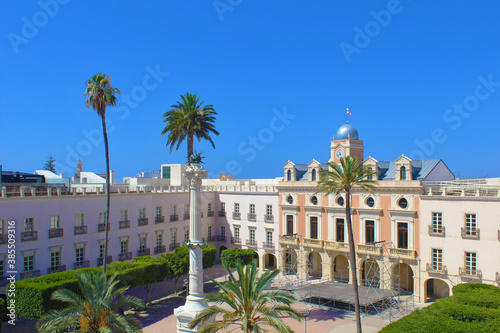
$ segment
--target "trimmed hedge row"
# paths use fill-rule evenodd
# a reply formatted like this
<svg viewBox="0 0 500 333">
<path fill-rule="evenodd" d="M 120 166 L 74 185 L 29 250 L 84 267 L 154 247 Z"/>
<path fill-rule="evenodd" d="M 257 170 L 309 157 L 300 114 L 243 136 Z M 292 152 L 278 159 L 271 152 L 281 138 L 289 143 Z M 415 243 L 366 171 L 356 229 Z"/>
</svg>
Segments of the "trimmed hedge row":
<svg viewBox="0 0 500 333">
<path fill-rule="evenodd" d="M 224 266 L 232 268 L 236 267 L 239 258 L 241 260 L 244 266 L 252 263 L 254 256 L 254 250 L 250 249 L 243 249 L 235 248 L 233 249 L 227 249 L 222 251 L 221 256 L 221 261 Z"/>
<path fill-rule="evenodd" d="M 461 284 L 453 287 L 453 296 L 437 300 L 435 303 L 425 308 L 415 311 L 411 314 L 387 326 L 381 331 L 382 333 L 411 332 L 417 332 L 421 333 L 430 332 L 496 332 L 500 332 L 500 288 L 492 285 L 478 284 Z"/>
<path fill-rule="evenodd" d="M 2 332 L 3 321 L 5 314 L 5 302 L 3 298 L 0 298 L 0 333 Z"/>
</svg>

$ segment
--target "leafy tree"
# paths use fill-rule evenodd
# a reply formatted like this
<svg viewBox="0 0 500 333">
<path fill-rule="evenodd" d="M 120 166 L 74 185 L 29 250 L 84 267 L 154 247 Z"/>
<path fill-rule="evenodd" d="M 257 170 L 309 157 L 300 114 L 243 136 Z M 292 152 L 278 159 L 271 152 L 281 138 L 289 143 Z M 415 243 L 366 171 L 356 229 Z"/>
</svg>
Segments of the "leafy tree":
<svg viewBox="0 0 500 333">
<path fill-rule="evenodd" d="M 106 271 L 106 262 L 108 254 L 109 233 L 108 229 L 109 225 L 110 195 L 110 178 L 109 155 L 108 139 L 107 135 L 106 120 L 106 108 L 109 106 L 115 106 L 117 102 L 117 98 L 116 95 L 121 95 L 120 90 L 112 86 L 111 81 L 111 77 L 101 73 L 96 74 L 86 81 L 86 90 L 84 96 L 89 98 L 86 101 L 86 108 L 92 107 L 97 113 L 102 120 L 103 134 L 105 146 L 106 168 L 106 192 L 107 196 L 106 209 L 105 234 L 105 242 L 103 266 L 104 274 Z"/>
<path fill-rule="evenodd" d="M 138 283 L 143 286 L 146 290 L 147 294 L 147 300 L 148 304 L 151 304 L 151 298 L 150 293 L 155 283 L 164 281 L 168 277 L 172 275 L 170 271 L 170 267 L 164 257 L 160 257 L 156 258 L 149 256 L 141 256 L 133 259 L 133 262 L 141 262 L 153 264 L 153 265 L 147 265 L 139 278 L 140 282 Z"/>
<path fill-rule="evenodd" d="M 342 191 L 345 191 L 346 203 L 345 210 L 348 229 L 349 249 L 350 249 L 349 258 L 350 262 L 352 283 L 355 299 L 356 324 L 358 333 L 362 332 L 360 313 L 360 309 L 358 289 L 355 246 L 351 218 L 351 193 L 353 188 L 357 186 L 369 191 L 373 191 L 377 182 L 370 179 L 374 172 L 371 168 L 358 163 L 357 158 L 353 157 L 348 156 L 340 159 L 340 167 L 338 164 L 331 162 L 328 163 L 329 170 L 322 170 L 320 173 L 320 179 L 317 186 L 318 192 L 326 192 L 328 195 L 333 193 L 338 194 Z"/>
<path fill-rule="evenodd" d="M 242 260 L 243 265 L 247 265 L 252 263 L 255 254 L 253 250 L 249 249 L 243 249 L 235 248 L 233 249 L 227 249 L 222 251 L 221 256 L 221 261 L 223 265 L 232 268 L 236 267 L 239 260 Z"/>
<path fill-rule="evenodd" d="M 199 96 L 187 93 L 181 96 L 182 102 L 177 101 L 177 104 L 171 105 L 172 109 L 163 115 L 163 122 L 168 124 L 162 131 L 161 136 L 168 134 L 167 147 L 169 144 L 171 153 L 175 145 L 176 151 L 187 136 L 188 152 L 188 163 L 190 163 L 190 158 L 193 153 L 194 136 L 199 142 L 203 139 L 208 140 L 215 149 L 215 145 L 210 136 L 211 133 L 218 136 L 219 134 L 214 125 L 216 113 L 212 105 L 207 105 L 203 106 L 204 102 L 199 102 Z"/>
<path fill-rule="evenodd" d="M 174 290 L 177 294 L 177 285 L 179 278 L 184 275 L 189 273 L 189 250 L 185 247 L 177 247 L 173 253 L 169 253 L 161 256 L 167 263 L 169 267 L 169 274 L 171 275 L 166 278 L 169 279 L 174 279 L 175 281 L 174 286 Z"/>
<path fill-rule="evenodd" d="M 116 274 L 108 278 L 102 273 L 91 273 L 84 273 L 77 276 L 80 289 L 81 295 L 65 288 L 59 289 L 54 292 L 51 297 L 57 300 L 68 303 L 66 308 L 59 310 L 54 310 L 41 317 L 37 323 L 38 331 L 42 333 L 50 333 L 55 332 L 73 327 L 79 327 L 78 332 L 100 333 L 103 332 L 141 332 L 141 326 L 138 320 L 134 317 L 130 315 L 125 316 L 118 313 L 119 308 L 133 307 L 142 308 L 143 305 L 140 299 L 128 296 L 122 296 L 128 287 L 117 288 Z"/>
<path fill-rule="evenodd" d="M 197 333 L 212 333 L 229 330 L 233 331 L 239 329 L 245 333 L 256 332 L 266 332 L 271 328 L 280 333 L 294 332 L 281 320 L 284 315 L 300 321 L 304 315 L 291 307 L 296 301 L 295 297 L 288 292 L 279 290 L 265 291 L 266 286 L 279 274 L 279 270 L 267 271 L 259 278 L 257 266 L 255 261 L 244 267 L 240 259 L 236 266 L 238 280 L 233 275 L 227 265 L 225 267 L 231 279 L 223 284 L 211 279 L 220 288 L 219 292 L 207 294 L 205 298 L 206 302 L 218 304 L 209 307 L 200 312 L 189 324 L 189 328 L 193 329 L 200 324 Z M 209 322 L 218 315 L 222 315 L 222 321 Z M 220 308 L 222 304 L 226 305 Z"/>
<path fill-rule="evenodd" d="M 46 170 L 50 171 L 54 173 L 56 173 L 56 169 L 55 162 L 56 162 L 55 158 L 51 155 L 49 155 L 48 159 L 45 163 L 44 166 L 44 170 Z"/>
<path fill-rule="evenodd" d="M 213 246 L 209 246 L 204 248 L 203 248 L 202 252 L 203 262 L 203 269 L 207 269 L 213 266 L 215 262 L 216 258 L 217 249 Z"/>
</svg>

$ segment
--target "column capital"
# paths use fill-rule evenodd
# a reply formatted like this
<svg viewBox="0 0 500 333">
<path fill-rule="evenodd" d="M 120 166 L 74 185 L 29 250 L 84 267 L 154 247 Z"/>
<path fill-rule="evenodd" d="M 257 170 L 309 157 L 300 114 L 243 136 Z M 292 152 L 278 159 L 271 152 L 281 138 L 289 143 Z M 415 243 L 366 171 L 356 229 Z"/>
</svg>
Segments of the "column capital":
<svg viewBox="0 0 500 333">
<path fill-rule="evenodd" d="M 208 173 L 203 167 L 196 165 L 189 165 L 184 173 L 185 176 L 188 180 L 190 188 L 199 188 L 201 185 L 201 181 L 202 179 L 207 177 Z"/>
</svg>

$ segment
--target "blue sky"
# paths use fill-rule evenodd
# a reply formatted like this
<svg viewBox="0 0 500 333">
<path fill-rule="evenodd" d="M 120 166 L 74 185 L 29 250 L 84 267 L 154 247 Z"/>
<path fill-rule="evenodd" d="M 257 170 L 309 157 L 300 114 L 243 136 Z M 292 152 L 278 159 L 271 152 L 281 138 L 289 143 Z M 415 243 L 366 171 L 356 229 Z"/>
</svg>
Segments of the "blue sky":
<svg viewBox="0 0 500 333">
<path fill-rule="evenodd" d="M 84 82 L 100 71 L 112 76 L 112 83 L 124 93 L 116 107 L 107 111 L 111 167 L 119 178 L 158 168 L 163 163 L 185 162 L 186 143 L 171 154 L 160 135 L 163 128 L 162 115 L 186 92 L 196 93 L 218 112 L 216 126 L 221 135 L 214 138 L 215 150 L 208 144 L 195 142 L 195 148 L 206 156 L 206 167 L 212 177 L 228 172 L 239 178 L 265 178 L 282 176 L 285 161 L 307 163 L 314 158 L 322 162 L 328 161 L 330 140 L 347 118 L 358 130 L 365 147 L 365 158 L 370 155 L 379 160 L 394 160 L 402 154 L 415 158 L 441 158 L 458 177 L 499 177 L 500 113 L 500 43 L 498 37 L 500 4 L 489 1 L 293 1 L 227 0 L 205 1 L 96 1 L 42 0 L 38 1 L 4 1 L 0 3 L 1 68 L 0 99 L 0 162 L 5 170 L 33 171 L 42 168 L 49 154 L 55 155 L 58 171 L 70 176 L 76 169 L 76 159 L 81 157 L 86 171 L 103 172 L 105 167 L 101 122 L 94 111 L 85 109 Z M 352 111 L 353 117 L 346 117 L 346 106 Z"/>
</svg>

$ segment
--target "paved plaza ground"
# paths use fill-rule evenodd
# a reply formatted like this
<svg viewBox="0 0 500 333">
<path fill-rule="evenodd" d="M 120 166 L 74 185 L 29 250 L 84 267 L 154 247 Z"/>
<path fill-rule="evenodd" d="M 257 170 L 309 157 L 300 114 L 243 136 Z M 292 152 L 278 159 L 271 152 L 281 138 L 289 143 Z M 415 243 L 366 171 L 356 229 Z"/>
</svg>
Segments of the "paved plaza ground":
<svg viewBox="0 0 500 333">
<path fill-rule="evenodd" d="M 185 292 L 179 293 L 176 297 L 173 293 L 175 284 L 171 281 L 166 281 L 155 286 L 152 292 L 152 299 L 157 299 L 144 311 L 132 312 L 138 317 L 144 327 L 143 333 L 176 333 L 176 319 L 173 313 L 174 309 L 185 303 Z M 326 307 L 314 306 L 304 303 L 298 303 L 295 308 L 304 312 L 310 309 L 311 313 L 305 322 L 298 322 L 289 318 L 285 318 L 285 322 L 297 333 L 304 332 L 322 333 L 343 332 L 356 332 L 354 312 L 336 310 Z M 19 332 L 26 333 L 37 332 L 35 326 L 36 320 L 21 319 L 17 321 L 16 326 L 9 325 L 4 323 L 4 333 L 14 333 Z M 389 323 L 377 316 L 365 316 L 362 318 L 363 332 L 368 333 L 377 332 Z M 217 277 L 217 280 L 222 282 L 227 278 L 225 270 L 222 266 L 217 265 L 205 271 L 205 275 Z M 145 288 L 139 287 L 129 291 L 129 294 L 140 298 L 146 295 Z M 206 293 L 216 290 L 216 286 L 205 277 L 206 282 L 204 288 Z M 188 277 L 186 276 L 179 279 L 179 285 L 182 285 L 183 279 Z"/>
</svg>

